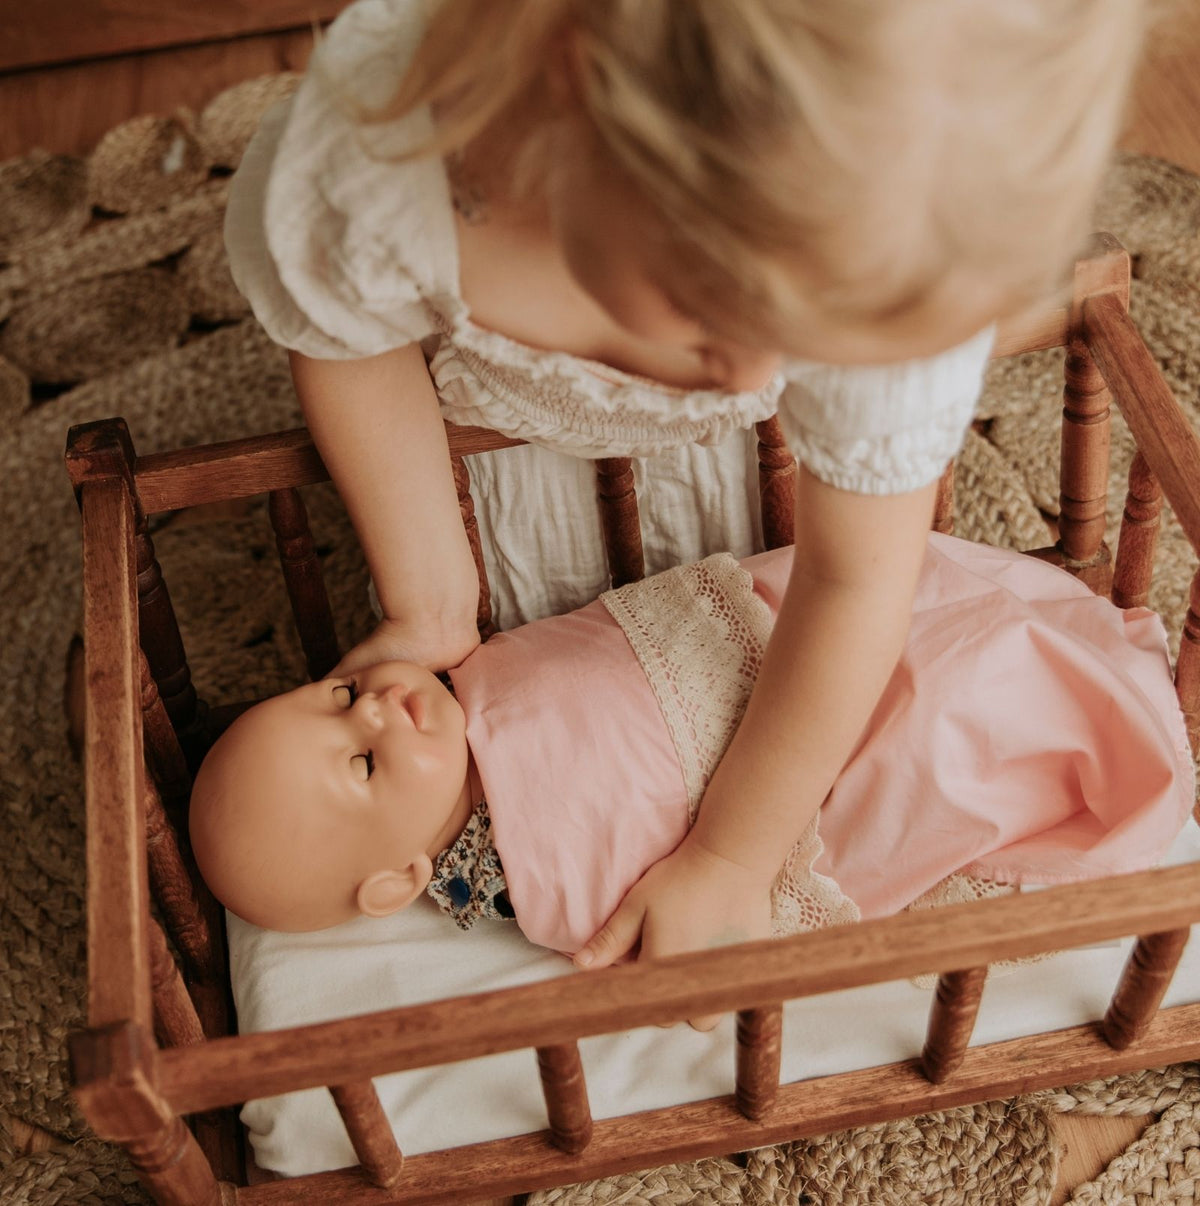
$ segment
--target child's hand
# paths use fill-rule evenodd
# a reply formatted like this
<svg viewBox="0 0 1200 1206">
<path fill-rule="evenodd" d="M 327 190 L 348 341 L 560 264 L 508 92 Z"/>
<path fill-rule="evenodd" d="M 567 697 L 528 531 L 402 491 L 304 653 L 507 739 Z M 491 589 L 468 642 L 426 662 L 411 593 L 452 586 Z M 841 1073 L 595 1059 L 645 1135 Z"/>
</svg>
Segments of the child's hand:
<svg viewBox="0 0 1200 1206">
<path fill-rule="evenodd" d="M 608 966 L 640 944 L 639 957 L 661 957 L 689 951 L 770 937 L 770 880 L 703 847 L 688 836 L 674 852 L 652 866 L 627 894 L 610 919 L 573 958 L 576 966 L 594 969 Z M 689 1024 L 699 1030 L 710 1030 L 719 1022 L 719 1014 L 689 1018 Z"/>
<path fill-rule="evenodd" d="M 479 633 L 474 627 L 461 632 L 449 633 L 415 627 L 411 624 L 385 617 L 370 635 L 346 653 L 330 673 L 330 677 L 344 676 L 382 661 L 399 660 L 417 664 L 435 672 L 458 666 L 479 644 Z"/>
</svg>

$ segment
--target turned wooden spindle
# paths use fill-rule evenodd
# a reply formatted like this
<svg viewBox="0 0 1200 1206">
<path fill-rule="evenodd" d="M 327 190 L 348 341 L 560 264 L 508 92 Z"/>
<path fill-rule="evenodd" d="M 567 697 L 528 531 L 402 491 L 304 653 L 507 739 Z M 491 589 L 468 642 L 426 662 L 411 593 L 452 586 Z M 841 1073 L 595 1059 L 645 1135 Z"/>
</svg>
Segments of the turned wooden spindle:
<svg viewBox="0 0 1200 1206">
<path fill-rule="evenodd" d="M 213 933 L 201 896 L 201 882 L 183 852 L 176 831 L 170 822 L 154 784 L 147 775 L 145 787 L 146 846 L 151 890 L 159 904 L 174 941 L 194 976 L 216 980 L 221 974 Z"/>
<path fill-rule="evenodd" d="M 218 1182 L 195 1137 L 156 1090 L 153 1040 L 142 1028 L 131 1022 L 119 1022 L 70 1036 L 69 1047 L 74 1093 L 93 1130 L 100 1138 L 120 1143 L 156 1201 L 166 1206 L 229 1206 L 234 1200 L 234 1186 Z"/>
<path fill-rule="evenodd" d="M 1117 988 L 1102 1024 L 1102 1033 L 1107 1043 L 1116 1050 L 1123 1050 L 1141 1037 L 1152 1022 L 1181 957 L 1190 932 L 1188 928 L 1140 936 L 1127 961 Z"/>
<path fill-rule="evenodd" d="M 164 706 L 144 651 L 139 649 L 138 654 L 140 677 L 143 738 L 147 763 L 172 822 L 179 827 L 185 824 L 187 802 L 191 788 L 191 778 L 185 757 L 176 733 Z"/>
<path fill-rule="evenodd" d="M 782 1033 L 782 1004 L 776 1004 L 737 1012 L 736 1041 L 736 1078 L 735 1099 L 738 1110 L 751 1121 L 763 1121 L 775 1103 L 779 1088 Z"/>
<path fill-rule="evenodd" d="M 270 521 L 275 534 L 282 572 L 310 677 L 315 681 L 325 676 L 340 659 L 332 612 L 304 503 L 297 488 L 270 491 L 268 507 Z"/>
<path fill-rule="evenodd" d="M 954 530 L 955 494 L 955 479 L 956 463 L 952 460 L 944 471 L 939 481 L 932 524 L 932 529 L 940 534 L 952 535 Z"/>
<path fill-rule="evenodd" d="M 1161 522 L 1163 503 L 1162 491 L 1141 450 L 1135 453 L 1129 472 L 1129 481 L 1118 544 L 1112 590 L 1112 602 L 1123 608 L 1146 606 L 1153 573 L 1154 558 Z"/>
<path fill-rule="evenodd" d="M 768 550 L 792 544 L 794 540 L 794 520 L 797 461 L 788 448 L 777 416 L 756 423 L 760 507 L 764 546 Z"/>
<path fill-rule="evenodd" d="M 596 462 L 597 487 L 602 530 L 613 589 L 644 577 L 643 549 L 637 500 L 631 459 L 626 457 L 600 458 Z"/>
<path fill-rule="evenodd" d="M 147 658 L 160 695 L 178 735 L 190 765 L 197 766 L 203 741 L 203 711 L 195 691 L 178 624 L 145 517 L 138 508 L 135 535 L 140 642 Z"/>
<path fill-rule="evenodd" d="M 396 1184 L 402 1173 L 404 1159 L 372 1081 L 366 1080 L 329 1087 L 330 1091 L 360 1164 L 374 1185 L 386 1189 Z"/>
<path fill-rule="evenodd" d="M 1108 554 L 1104 545 L 1108 480 L 1111 396 L 1083 338 L 1074 338 L 1068 346 L 1065 373 L 1060 480 L 1059 546 L 1065 560 L 1064 567 L 1080 576 L 1086 570 L 1105 578 L 1107 571 L 1098 568 L 1107 564 Z"/>
<path fill-rule="evenodd" d="M 942 974 L 939 978 L 930 1013 L 926 1037 L 920 1061 L 922 1073 L 931 1083 L 940 1083 L 948 1078 L 961 1064 L 970 1041 L 981 1000 L 988 969 L 986 965 Z"/>
<path fill-rule="evenodd" d="M 476 621 L 481 640 L 487 640 L 496 630 L 491 611 L 490 588 L 482 552 L 482 545 L 470 489 L 469 473 L 464 456 L 451 456 L 453 476 L 460 508 L 461 517 L 478 574 L 479 590 Z"/>
<path fill-rule="evenodd" d="M 1185 614 L 1175 672 L 1175 685 L 1193 753 L 1200 754 L 1200 569 L 1191 581 L 1188 607 Z M 1200 803 L 1195 810 L 1196 819 L 1200 823 Z"/>
<path fill-rule="evenodd" d="M 148 932 L 152 991 L 154 997 L 155 1029 L 163 1045 L 176 1046 L 196 1045 L 205 1041 L 204 1029 L 160 926 L 151 918 Z"/>
<path fill-rule="evenodd" d="M 548 1116 L 550 1139 L 554 1146 L 569 1154 L 577 1154 L 585 1149 L 591 1140 L 593 1126 L 584 1073 L 577 1044 L 571 1042 L 537 1048 L 537 1060 Z"/>
</svg>

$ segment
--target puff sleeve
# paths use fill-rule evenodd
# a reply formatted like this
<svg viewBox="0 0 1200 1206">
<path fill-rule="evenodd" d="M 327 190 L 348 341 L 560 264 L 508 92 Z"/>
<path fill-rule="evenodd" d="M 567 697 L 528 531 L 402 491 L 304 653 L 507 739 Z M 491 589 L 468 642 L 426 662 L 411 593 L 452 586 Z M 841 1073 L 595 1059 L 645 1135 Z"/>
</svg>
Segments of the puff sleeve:
<svg viewBox="0 0 1200 1206">
<path fill-rule="evenodd" d="M 457 247 L 448 184 L 440 159 L 398 159 L 428 135 L 431 121 L 427 111 L 412 112 L 401 121 L 363 124 L 355 116 L 358 106 L 378 107 L 390 99 L 402 79 L 424 29 L 426 6 L 423 0 L 359 0 L 340 15 L 326 33 L 296 94 L 266 113 L 232 181 L 224 234 L 234 281 L 273 341 L 318 359 L 346 359 L 370 356 L 422 339 L 434 331 L 434 314 L 451 312 L 459 305 Z"/>
<path fill-rule="evenodd" d="M 881 495 L 908 492 L 937 479 L 962 445 L 978 399 L 995 332 L 991 326 L 965 342 L 933 357 L 896 364 L 875 366 L 835 366 L 795 361 L 784 366 L 785 386 L 780 401 L 779 418 L 789 447 L 805 467 L 823 482 L 851 492 Z"/>
</svg>

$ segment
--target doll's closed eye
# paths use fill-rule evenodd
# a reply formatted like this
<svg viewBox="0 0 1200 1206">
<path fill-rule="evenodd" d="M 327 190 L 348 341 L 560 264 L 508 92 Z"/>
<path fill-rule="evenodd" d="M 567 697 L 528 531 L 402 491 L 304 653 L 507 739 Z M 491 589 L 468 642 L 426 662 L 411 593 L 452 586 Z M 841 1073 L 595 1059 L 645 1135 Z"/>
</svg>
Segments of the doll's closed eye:
<svg viewBox="0 0 1200 1206">
<path fill-rule="evenodd" d="M 332 690 L 335 700 L 344 708 L 352 707 L 358 696 L 357 682 L 351 678 L 347 683 L 335 685 Z M 338 693 L 341 692 L 345 692 L 344 696 Z"/>
<path fill-rule="evenodd" d="M 374 759 L 372 750 L 365 753 L 352 756 L 351 761 L 351 767 L 353 772 L 358 779 L 364 782 L 370 778 L 374 768 Z"/>
</svg>

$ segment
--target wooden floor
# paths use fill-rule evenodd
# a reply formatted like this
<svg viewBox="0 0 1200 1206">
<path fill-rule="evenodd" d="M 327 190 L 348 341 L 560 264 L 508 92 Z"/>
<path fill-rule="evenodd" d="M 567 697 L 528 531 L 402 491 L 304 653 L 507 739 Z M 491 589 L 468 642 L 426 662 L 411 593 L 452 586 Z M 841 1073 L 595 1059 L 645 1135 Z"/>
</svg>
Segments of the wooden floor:
<svg viewBox="0 0 1200 1206">
<path fill-rule="evenodd" d="M 0 158 L 18 154 L 36 145 L 54 150 L 84 152 L 104 130 L 134 113 L 168 111 L 182 103 L 196 108 L 215 92 L 243 78 L 270 71 L 303 67 L 311 45 L 311 35 L 302 30 L 242 39 L 233 44 L 110 59 L 47 71 L 28 71 L 0 77 L 0 109 L 7 117 L 0 127 Z M 1193 0 L 1178 4 L 1175 15 L 1154 32 L 1121 144 L 1123 149 L 1162 157 L 1200 175 L 1200 5 Z M 1093 1177 L 1144 1130 L 1148 1119 L 1058 1116 L 1055 1127 L 1067 1150 L 1052 1206 L 1067 1201 L 1075 1186 Z M 34 1151 L 58 1142 L 56 1137 L 9 1119 L 18 1150 Z"/>
</svg>

